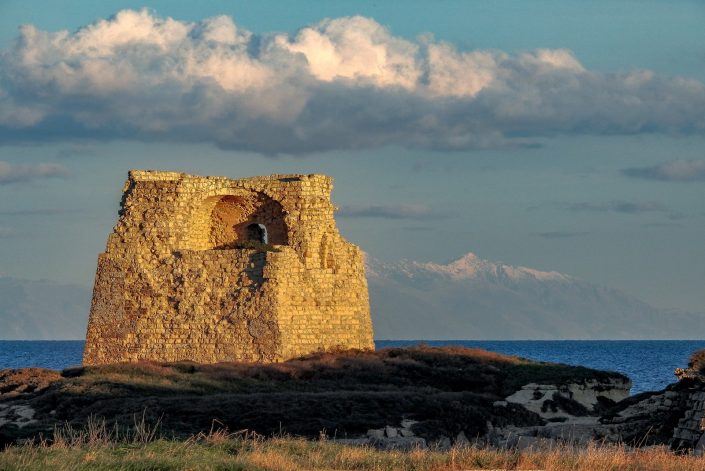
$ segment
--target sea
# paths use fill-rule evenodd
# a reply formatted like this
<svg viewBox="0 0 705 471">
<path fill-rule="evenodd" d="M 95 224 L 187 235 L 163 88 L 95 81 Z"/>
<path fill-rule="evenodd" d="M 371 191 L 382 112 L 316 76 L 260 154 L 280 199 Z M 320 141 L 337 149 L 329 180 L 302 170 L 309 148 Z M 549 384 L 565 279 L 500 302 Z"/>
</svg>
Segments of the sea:
<svg viewBox="0 0 705 471">
<path fill-rule="evenodd" d="M 452 345 L 483 349 L 540 361 L 554 362 L 620 372 L 628 376 L 633 381 L 632 394 L 661 389 L 676 380 L 674 373 L 675 368 L 687 366 L 688 359 L 693 352 L 705 348 L 705 340 L 692 341 L 666 340 L 627 341 L 621 340 L 599 341 L 566 340 L 554 341 L 503 341 L 469 340 L 440 341 L 428 340 L 380 340 L 376 342 L 377 348 L 410 346 L 421 344 L 432 346 Z M 80 364 L 84 341 L 0 341 L 0 369 L 9 368 L 39 367 L 59 370 Z"/>
</svg>

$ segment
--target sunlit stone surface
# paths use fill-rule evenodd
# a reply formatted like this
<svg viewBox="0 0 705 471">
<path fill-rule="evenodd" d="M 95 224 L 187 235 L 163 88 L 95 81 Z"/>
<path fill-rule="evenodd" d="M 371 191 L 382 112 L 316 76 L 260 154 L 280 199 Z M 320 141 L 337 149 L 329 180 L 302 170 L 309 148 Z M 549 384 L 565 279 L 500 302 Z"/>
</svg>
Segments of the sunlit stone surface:
<svg viewBox="0 0 705 471">
<path fill-rule="evenodd" d="M 277 175 L 239 179 L 193 176 L 175 172 L 131 171 L 124 188 L 119 220 L 108 240 L 106 251 L 99 255 L 83 364 L 97 364 L 146 359 L 162 361 L 192 360 L 200 362 L 239 361 L 279 361 L 314 351 L 347 348 L 374 349 L 367 287 L 360 248 L 342 239 L 334 222 L 334 207 L 330 201 L 332 178 L 320 175 Z M 264 242 L 270 244 L 259 249 L 246 248 Z"/>
</svg>

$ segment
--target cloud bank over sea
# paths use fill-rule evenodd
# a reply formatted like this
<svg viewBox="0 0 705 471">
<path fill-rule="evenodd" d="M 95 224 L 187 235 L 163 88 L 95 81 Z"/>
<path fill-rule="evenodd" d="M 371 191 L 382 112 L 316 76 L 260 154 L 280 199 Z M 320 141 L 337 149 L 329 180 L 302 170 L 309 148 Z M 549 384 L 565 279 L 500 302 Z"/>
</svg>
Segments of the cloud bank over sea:
<svg viewBox="0 0 705 471">
<path fill-rule="evenodd" d="M 358 149 L 394 145 L 441 150 L 463 150 L 509 146 L 533 146 L 543 136 L 579 134 L 600 135 L 650 133 L 705 134 L 705 85 L 695 79 L 660 75 L 648 70 L 609 73 L 587 69 L 569 49 L 545 49 L 516 53 L 493 50 L 463 50 L 427 35 L 411 40 L 396 35 L 373 19 L 359 16 L 328 19 L 302 28 L 295 33 L 254 33 L 238 26 L 232 18 L 223 15 L 196 22 L 178 21 L 146 10 L 125 10 L 74 31 L 47 32 L 25 24 L 13 44 L 0 53 L 0 144 L 36 141 L 127 138 L 148 141 L 207 142 L 226 149 L 245 150 L 268 154 L 299 154 L 340 149 Z"/>
<path fill-rule="evenodd" d="M 675 182 L 701 182 L 705 181 L 705 160 L 693 160 L 677 159 L 647 167 L 628 168 L 621 170 L 623 174 L 630 177 L 652 180 Z"/>
<path fill-rule="evenodd" d="M 25 183 L 35 179 L 63 177 L 68 176 L 68 170 L 64 167 L 58 164 L 47 163 L 32 165 L 14 165 L 8 162 L 0 161 L 0 185 L 5 185 L 15 183 Z"/>
</svg>

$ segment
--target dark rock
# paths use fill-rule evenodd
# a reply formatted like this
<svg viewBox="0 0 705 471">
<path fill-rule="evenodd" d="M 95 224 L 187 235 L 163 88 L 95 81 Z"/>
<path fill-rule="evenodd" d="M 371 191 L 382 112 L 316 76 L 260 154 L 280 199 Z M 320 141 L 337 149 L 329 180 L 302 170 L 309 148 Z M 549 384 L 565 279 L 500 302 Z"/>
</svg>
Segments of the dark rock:
<svg viewBox="0 0 705 471">
<path fill-rule="evenodd" d="M 398 437 L 394 438 L 385 438 L 381 439 L 375 438 L 369 440 L 370 444 L 376 448 L 382 450 L 389 450 L 412 451 L 418 449 L 423 449 L 427 448 L 426 442 L 423 438 L 417 437 Z"/>
</svg>

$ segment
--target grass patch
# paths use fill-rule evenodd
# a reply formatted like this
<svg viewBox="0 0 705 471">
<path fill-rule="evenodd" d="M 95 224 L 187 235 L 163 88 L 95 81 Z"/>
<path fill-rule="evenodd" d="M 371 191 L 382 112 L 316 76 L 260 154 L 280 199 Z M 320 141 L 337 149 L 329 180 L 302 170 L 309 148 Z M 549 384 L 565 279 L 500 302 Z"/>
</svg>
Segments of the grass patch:
<svg viewBox="0 0 705 471">
<path fill-rule="evenodd" d="M 514 406 L 496 407 L 492 404 L 531 382 L 550 384 L 623 376 L 579 367 L 536 362 L 477 349 L 454 347 L 422 347 L 393 348 L 376 351 L 345 351 L 334 353 L 318 353 L 276 364 L 226 363 L 206 365 L 189 362 L 169 363 L 147 362 L 66 369 L 61 377 L 51 371 L 45 388 L 24 394 L 21 399 L 36 410 L 37 423 L 22 429 L 0 428 L 0 444 L 51 432 L 54 426 L 67 422 L 76 427 L 86 426 L 91 417 L 99 417 L 124 428 L 133 427 L 135 416 L 143 416 L 150 424 L 159 421 L 166 436 L 183 438 L 209 430 L 214 420 L 231 430 L 247 429 L 266 436 L 284 433 L 312 438 L 325 429 L 330 436 L 344 437 L 364 434 L 368 429 L 399 424 L 404 418 L 418 421 L 416 432 L 429 440 L 441 436 L 454 437 L 462 430 L 469 437 L 484 434 L 488 419 L 496 426 L 541 424 L 541 419 L 536 414 Z"/>
<path fill-rule="evenodd" d="M 269 471 L 342 470 L 380 471 L 387 470 L 444 471 L 482 469 L 541 469 L 549 471 L 641 470 L 688 471 L 705 470 L 705 459 L 686 455 L 676 455 L 661 447 L 635 451 L 623 446 L 606 446 L 592 445 L 582 448 L 563 446 L 548 449 L 502 450 L 472 446 L 451 449 L 446 451 L 418 450 L 410 452 L 380 451 L 366 447 L 354 448 L 327 441 L 309 441 L 288 437 L 277 437 L 267 440 L 242 434 L 233 435 L 218 431 L 192 437 L 184 441 L 159 439 L 143 443 L 104 441 L 93 442 L 88 439 L 70 446 L 42 443 L 8 448 L 0 454 L 0 470 L 195 470 L 265 470 Z"/>
<path fill-rule="evenodd" d="M 247 240 L 245 241 L 239 241 L 221 245 L 216 248 L 219 249 L 242 249 L 253 250 L 260 253 L 269 252 L 281 252 L 281 249 L 273 245 L 266 243 L 258 241 L 252 240 Z"/>
</svg>

